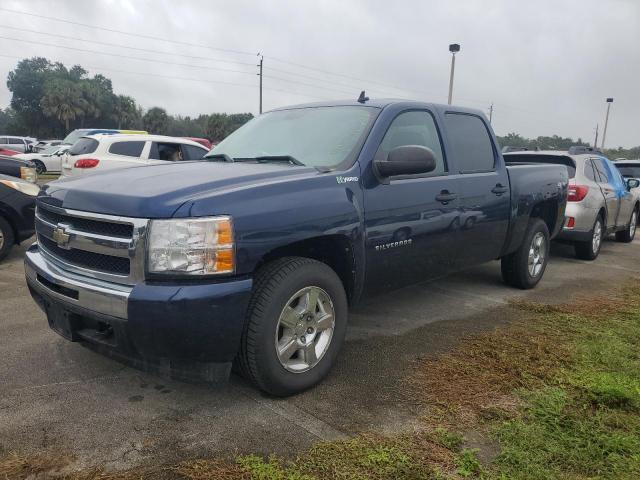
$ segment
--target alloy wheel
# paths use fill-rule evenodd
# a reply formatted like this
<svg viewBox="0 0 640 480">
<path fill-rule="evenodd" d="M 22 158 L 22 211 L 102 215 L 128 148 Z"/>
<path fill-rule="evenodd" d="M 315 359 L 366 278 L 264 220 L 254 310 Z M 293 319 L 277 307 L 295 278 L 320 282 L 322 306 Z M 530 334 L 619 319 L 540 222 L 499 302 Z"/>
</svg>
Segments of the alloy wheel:
<svg viewBox="0 0 640 480">
<path fill-rule="evenodd" d="M 539 275 L 543 268 L 546 256 L 546 243 L 544 234 L 541 232 L 537 232 L 534 236 L 531 243 L 528 258 L 528 269 L 530 277 L 536 277 Z"/>
<path fill-rule="evenodd" d="M 300 373 L 308 371 L 318 364 L 329 348 L 333 335 L 335 324 L 335 311 L 330 296 L 321 287 L 311 286 L 302 289 L 295 293 L 286 304 L 279 317 L 275 335 L 275 346 L 278 359 L 281 365 L 287 370 L 294 373 Z"/>
<path fill-rule="evenodd" d="M 592 239 L 592 250 L 594 254 L 598 252 L 599 250 L 602 239 L 602 228 L 601 221 L 598 219 L 595 224 Z"/>
</svg>

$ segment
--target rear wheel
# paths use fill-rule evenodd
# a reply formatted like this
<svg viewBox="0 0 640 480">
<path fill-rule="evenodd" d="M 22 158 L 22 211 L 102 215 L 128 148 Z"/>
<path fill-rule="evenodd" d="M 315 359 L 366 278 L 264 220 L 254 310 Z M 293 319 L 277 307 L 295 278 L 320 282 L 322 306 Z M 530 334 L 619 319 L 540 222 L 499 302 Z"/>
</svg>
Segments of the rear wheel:
<svg viewBox="0 0 640 480">
<path fill-rule="evenodd" d="M 263 391 L 276 396 L 286 396 L 302 391 L 320 382 L 329 372 L 341 347 L 346 330 L 347 316 L 347 299 L 341 280 L 331 268 L 320 262 L 308 258 L 286 257 L 266 265 L 256 274 L 254 291 L 248 310 L 248 315 L 238 360 L 241 372 Z"/>
<path fill-rule="evenodd" d="M 616 232 L 616 241 L 621 242 L 628 243 L 632 242 L 635 236 L 638 216 L 638 210 L 639 209 L 635 208 L 631 215 L 628 227 L 624 230 Z"/>
<path fill-rule="evenodd" d="M 591 232 L 591 239 L 585 242 L 576 242 L 574 246 L 576 257 L 585 260 L 592 260 L 596 259 L 600 251 L 604 234 L 604 223 L 602 215 L 598 215 Z"/>
<path fill-rule="evenodd" d="M 11 226 L 4 218 L 0 217 L 0 260 L 4 259 L 9 253 L 15 242 L 14 234 L 13 230 Z"/>
<path fill-rule="evenodd" d="M 543 275 L 547 265 L 550 245 L 549 234 L 547 226 L 541 219 L 535 218 L 530 220 L 529 225 L 522 243 L 516 252 L 502 258 L 501 262 L 502 275 L 506 284 L 523 289 L 529 289 L 534 287 L 539 282 Z"/>
</svg>

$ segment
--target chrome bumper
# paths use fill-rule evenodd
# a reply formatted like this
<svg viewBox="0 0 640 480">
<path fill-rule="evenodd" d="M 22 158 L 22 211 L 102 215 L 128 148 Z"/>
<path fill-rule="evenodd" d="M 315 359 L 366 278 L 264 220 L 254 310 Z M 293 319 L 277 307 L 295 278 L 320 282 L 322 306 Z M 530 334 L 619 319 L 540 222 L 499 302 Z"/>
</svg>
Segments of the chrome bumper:
<svg viewBox="0 0 640 480">
<path fill-rule="evenodd" d="M 108 282 L 77 275 L 59 268 L 54 264 L 43 257 L 36 243 L 29 248 L 25 255 L 25 272 L 27 281 L 31 287 L 45 296 L 54 298 L 61 302 L 80 308 L 126 320 L 128 316 L 128 300 L 133 287 Z"/>
</svg>

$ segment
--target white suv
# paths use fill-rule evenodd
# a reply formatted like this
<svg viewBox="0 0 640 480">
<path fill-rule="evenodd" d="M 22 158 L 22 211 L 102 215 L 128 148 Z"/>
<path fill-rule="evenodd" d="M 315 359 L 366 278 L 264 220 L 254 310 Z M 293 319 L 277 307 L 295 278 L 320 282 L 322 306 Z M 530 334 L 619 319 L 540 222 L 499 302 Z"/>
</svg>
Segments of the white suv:
<svg viewBox="0 0 640 480">
<path fill-rule="evenodd" d="M 81 175 L 111 169 L 153 164 L 165 161 L 199 160 L 209 151 L 197 142 L 181 138 L 156 135 L 126 134 L 97 134 L 80 137 L 62 158 L 62 176 Z"/>
</svg>

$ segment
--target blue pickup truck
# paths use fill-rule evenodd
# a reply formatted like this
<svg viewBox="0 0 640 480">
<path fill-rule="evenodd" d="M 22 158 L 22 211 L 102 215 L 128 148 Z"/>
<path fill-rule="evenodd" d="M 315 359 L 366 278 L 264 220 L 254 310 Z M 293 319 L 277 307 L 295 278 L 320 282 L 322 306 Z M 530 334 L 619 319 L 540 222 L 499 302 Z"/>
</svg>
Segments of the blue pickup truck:
<svg viewBox="0 0 640 480">
<path fill-rule="evenodd" d="M 313 386 L 328 373 L 344 341 L 349 307 L 367 297 L 500 258 L 505 283 L 520 288 L 533 288 L 542 277 L 548 260 L 549 242 L 563 225 L 568 181 L 564 165 L 506 165 L 484 114 L 472 109 L 404 101 L 358 101 L 303 105 L 275 110 L 255 118 L 215 147 L 204 160 L 134 168 L 53 182 L 43 188 L 37 200 L 37 241 L 25 255 L 26 278 L 33 297 L 46 313 L 50 327 L 64 337 L 140 367 L 187 379 L 217 380 L 227 377 L 233 364 L 260 389 L 274 395 L 289 395 Z"/>
</svg>

